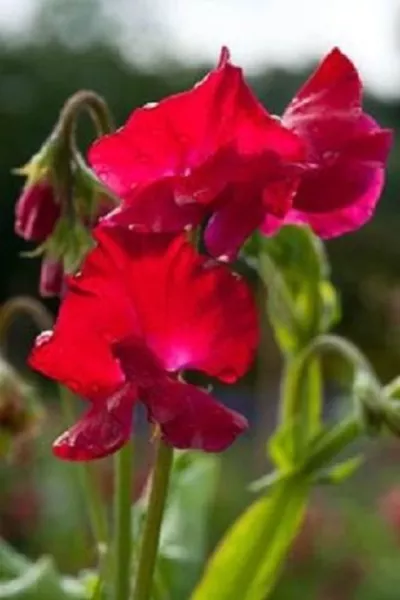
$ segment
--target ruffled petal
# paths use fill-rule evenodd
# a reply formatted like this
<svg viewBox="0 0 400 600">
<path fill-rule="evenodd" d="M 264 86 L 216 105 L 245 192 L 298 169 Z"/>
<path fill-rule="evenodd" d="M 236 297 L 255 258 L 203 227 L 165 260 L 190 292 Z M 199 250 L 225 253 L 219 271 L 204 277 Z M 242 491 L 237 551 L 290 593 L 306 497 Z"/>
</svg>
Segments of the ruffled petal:
<svg viewBox="0 0 400 600">
<path fill-rule="evenodd" d="M 224 265 L 218 265 L 199 255 L 183 236 L 160 234 L 141 234 L 117 227 L 98 227 L 96 231 L 97 247 L 88 255 L 81 274 L 70 280 L 69 290 L 61 307 L 54 333 L 43 334 L 39 339 L 30 357 L 30 364 L 39 371 L 63 383 L 75 392 L 93 401 L 100 401 L 115 392 L 128 380 L 143 388 L 152 385 L 164 376 L 163 371 L 175 372 L 185 369 L 198 369 L 227 382 L 233 382 L 246 371 L 254 355 L 258 334 L 257 314 L 254 300 L 247 284 Z"/>
<path fill-rule="evenodd" d="M 383 188 L 385 167 L 392 142 L 392 133 L 380 127 L 362 108 L 362 84 L 356 68 L 349 59 L 335 48 L 324 60 L 291 102 L 282 118 L 282 123 L 300 136 L 307 145 L 310 168 L 304 170 L 291 210 L 282 221 L 268 214 L 261 229 L 266 233 L 271 233 L 278 227 L 280 222 L 289 223 L 301 222 L 309 224 L 319 236 L 329 238 L 357 229 L 371 218 Z"/>
<path fill-rule="evenodd" d="M 198 449 L 208 452 L 219 452 L 224 450 L 232 444 L 238 436 L 245 431 L 248 425 L 247 420 L 237 412 L 229 409 L 205 392 L 192 385 L 173 381 L 167 381 L 163 384 L 147 391 L 144 400 L 149 412 L 150 419 L 160 425 L 163 438 L 168 444 L 181 449 Z"/>
<path fill-rule="evenodd" d="M 146 344 L 167 371 L 174 372 L 184 369 L 197 369 L 228 382 L 233 382 L 246 371 L 253 358 L 258 338 L 258 321 L 254 298 L 246 282 L 225 265 L 217 264 L 198 254 L 183 236 L 173 236 L 165 234 L 140 234 L 116 227 L 97 232 L 123 271 L 123 277 L 138 315 Z"/>
<path fill-rule="evenodd" d="M 204 207 L 192 201 L 184 205 L 178 205 L 176 200 L 183 196 L 174 192 L 174 178 L 166 178 L 148 185 L 135 188 L 129 197 L 129 201 L 122 204 L 103 219 L 102 226 L 120 225 L 141 232 L 180 232 L 186 228 L 198 225 L 204 216 Z"/>
<path fill-rule="evenodd" d="M 223 261 L 230 261 L 234 260 L 244 242 L 262 222 L 264 214 L 261 191 L 250 186 L 242 186 L 238 185 L 229 187 L 225 195 L 226 198 L 216 210 L 208 221 L 204 234 L 204 241 L 207 249 L 211 256 Z"/>
<path fill-rule="evenodd" d="M 360 106 L 362 91 L 362 84 L 356 68 L 349 58 L 341 52 L 338 48 L 334 48 L 322 61 L 298 92 L 286 110 L 287 116 L 299 115 L 304 112 L 309 113 L 312 108 L 315 113 L 318 106 L 323 110 L 328 106 L 333 110 L 349 110 Z"/>
<path fill-rule="evenodd" d="M 370 129 L 373 122 L 363 118 L 361 106 L 362 86 L 357 70 L 351 61 L 337 49 L 334 49 L 322 62 L 296 95 L 283 114 L 282 122 L 285 126 L 294 131 L 306 142 L 310 155 L 316 159 L 321 158 L 325 151 L 332 151 L 340 147 L 355 132 L 359 133 Z"/>
<path fill-rule="evenodd" d="M 306 83 L 296 95 L 283 114 L 282 123 L 287 127 L 295 132 L 306 142 L 310 156 L 314 158 L 317 164 L 330 162 L 355 140 L 359 139 L 359 149 L 358 156 L 362 155 L 361 147 L 372 143 L 365 138 L 369 134 L 373 135 L 382 131 L 378 124 L 367 114 L 362 110 L 362 97 L 363 87 L 358 73 L 352 62 L 337 49 L 334 49 L 323 61 Z M 381 165 L 387 160 L 388 148 L 382 154 L 380 160 Z"/>
<path fill-rule="evenodd" d="M 235 185 L 230 186 L 220 200 L 220 205 L 208 221 L 204 235 L 204 239 L 207 250 L 214 257 L 220 260 L 233 260 L 246 240 L 265 220 L 265 215 L 283 218 L 291 208 L 293 200 L 299 184 L 298 169 L 279 169 L 273 177 L 268 182 L 268 175 L 265 179 L 255 173 L 254 180 L 247 183 L 239 182 Z"/>
<path fill-rule="evenodd" d="M 241 69 L 229 63 L 229 54 L 224 48 L 218 67 L 190 90 L 167 98 L 156 104 L 150 104 L 134 111 L 125 126 L 114 133 L 103 137 L 94 143 L 89 152 L 89 161 L 102 182 L 123 198 L 127 197 L 135 186 L 171 176 L 187 176 L 220 150 L 232 145 L 241 155 L 268 150 L 285 158 L 295 158 L 304 151 L 299 139 L 268 114 L 252 93 L 244 80 Z"/>
<path fill-rule="evenodd" d="M 34 347 L 29 356 L 29 366 L 46 376 L 62 383 L 78 395 L 95 401 L 113 393 L 125 382 L 125 376 L 111 352 L 107 343 L 99 336 L 87 331 L 78 331 L 71 322 L 69 330 L 67 324 L 63 327 L 58 327 L 56 332 L 43 332 L 37 339 Z"/>
<path fill-rule="evenodd" d="M 132 432 L 133 414 L 133 409 L 137 396 L 136 388 L 131 385 L 126 385 L 119 391 L 102 403 L 97 403 L 92 406 L 75 425 L 61 435 L 53 444 L 53 452 L 59 458 L 72 461 L 87 461 L 104 457 L 115 452 L 128 442 Z"/>
<path fill-rule="evenodd" d="M 124 278 L 119 265 L 108 255 L 106 244 L 101 244 L 86 256 L 82 272 L 68 280 L 68 290 L 61 305 L 54 331 L 44 333 L 37 338 L 36 344 L 29 358 L 30 365 L 43 374 L 63 383 L 77 394 L 89 399 L 103 398 L 110 395 L 118 389 L 125 380 L 125 376 L 112 352 L 111 345 L 129 336 L 141 334 L 134 306 L 125 288 Z"/>
</svg>

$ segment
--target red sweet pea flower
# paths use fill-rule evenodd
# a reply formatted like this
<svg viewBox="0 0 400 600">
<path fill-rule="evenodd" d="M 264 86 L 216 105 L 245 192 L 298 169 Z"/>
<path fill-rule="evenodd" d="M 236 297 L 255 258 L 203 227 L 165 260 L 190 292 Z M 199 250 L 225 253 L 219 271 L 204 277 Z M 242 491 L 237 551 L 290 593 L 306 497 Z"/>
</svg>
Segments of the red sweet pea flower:
<svg viewBox="0 0 400 600">
<path fill-rule="evenodd" d="M 232 257 L 236 253 L 242 243 L 261 223 L 266 212 L 282 218 L 291 206 L 297 172 L 294 163 L 304 158 L 305 148 L 298 136 L 281 125 L 277 119 L 269 115 L 254 96 L 244 80 L 241 69 L 230 64 L 228 51 L 223 49 L 218 67 L 192 89 L 134 111 L 125 126 L 113 134 L 100 138 L 90 149 L 89 162 L 100 179 L 124 202 L 108 219 L 144 231 L 180 231 L 188 226 L 194 226 L 211 217 L 205 233 L 205 240 L 211 255 Z M 271 185 L 276 192 L 270 194 Z"/>
<path fill-rule="evenodd" d="M 123 445 L 130 438 L 133 406 L 139 398 L 147 408 L 150 420 L 158 424 L 165 441 L 179 448 L 200 448 L 206 451 L 220 451 L 227 447 L 246 427 L 246 420 L 239 414 L 226 408 L 202 390 L 181 381 L 177 376 L 182 370 L 196 369 L 230 384 L 245 372 L 253 356 L 257 341 L 257 319 L 254 301 L 246 283 L 226 267 L 199 256 L 182 235 L 137 233 L 117 227 L 107 227 L 96 230 L 97 247 L 89 254 L 79 275 L 72 277 L 53 332 L 46 332 L 39 337 L 30 358 L 30 364 L 44 374 L 60 381 L 90 401 L 91 407 L 78 423 L 60 437 L 54 444 L 55 455 L 68 460 L 89 460 L 109 454 Z"/>
<path fill-rule="evenodd" d="M 304 171 L 291 208 L 282 220 L 269 213 L 261 229 L 266 233 L 271 233 L 284 223 L 308 223 L 318 235 L 327 238 L 334 237 L 358 228 L 370 219 L 373 214 L 384 184 L 384 171 L 392 140 L 392 132 L 382 128 L 362 110 L 362 84 L 356 69 L 349 59 L 335 48 L 324 60 L 290 103 L 282 118 L 282 124 L 298 134 L 307 144 L 310 168 Z"/>
</svg>

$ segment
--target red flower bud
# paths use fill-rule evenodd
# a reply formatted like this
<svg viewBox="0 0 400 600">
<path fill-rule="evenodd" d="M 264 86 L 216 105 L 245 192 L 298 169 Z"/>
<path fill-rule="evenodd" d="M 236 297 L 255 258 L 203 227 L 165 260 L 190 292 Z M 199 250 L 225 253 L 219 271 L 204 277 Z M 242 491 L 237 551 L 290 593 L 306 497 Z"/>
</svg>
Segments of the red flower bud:
<svg viewBox="0 0 400 600">
<path fill-rule="evenodd" d="M 40 295 L 43 297 L 61 296 L 64 289 L 64 270 L 61 261 L 56 260 L 48 257 L 45 257 L 42 262 L 40 278 Z"/>
<path fill-rule="evenodd" d="M 31 185 L 28 184 L 24 189 L 16 204 L 15 213 L 15 232 L 25 240 L 32 241 L 42 242 L 51 234 L 60 215 L 60 206 L 56 201 L 53 188 L 46 179 L 42 179 Z"/>
</svg>

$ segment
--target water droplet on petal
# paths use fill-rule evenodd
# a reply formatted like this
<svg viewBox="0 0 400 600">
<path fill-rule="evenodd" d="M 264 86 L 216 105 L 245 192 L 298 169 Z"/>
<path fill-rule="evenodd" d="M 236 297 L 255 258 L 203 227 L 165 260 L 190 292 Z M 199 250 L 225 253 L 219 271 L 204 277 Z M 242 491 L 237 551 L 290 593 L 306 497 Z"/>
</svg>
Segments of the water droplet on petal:
<svg viewBox="0 0 400 600">
<path fill-rule="evenodd" d="M 49 330 L 50 331 L 45 331 L 40 334 L 36 339 L 35 344 L 36 347 L 39 347 L 49 342 L 53 335 L 53 331 Z"/>
</svg>

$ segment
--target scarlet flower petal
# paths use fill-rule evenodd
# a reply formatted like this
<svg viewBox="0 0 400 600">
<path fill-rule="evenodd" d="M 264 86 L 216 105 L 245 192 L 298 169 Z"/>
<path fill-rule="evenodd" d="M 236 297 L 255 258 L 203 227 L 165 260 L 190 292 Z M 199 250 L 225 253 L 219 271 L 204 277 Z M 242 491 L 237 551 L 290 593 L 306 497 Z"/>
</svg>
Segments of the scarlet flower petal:
<svg viewBox="0 0 400 600">
<path fill-rule="evenodd" d="M 103 226 L 119 225 L 130 228 L 139 232 L 174 232 L 181 231 L 190 226 L 195 226 L 201 222 L 204 212 L 203 207 L 193 202 L 184 206 L 178 206 L 175 198 L 174 187 L 174 182 L 172 178 L 166 178 L 147 186 L 140 186 L 132 192 L 127 203 L 123 203 L 117 208 L 106 216 L 102 222 Z"/>
<path fill-rule="evenodd" d="M 59 312 L 54 332 L 46 332 L 39 337 L 29 359 L 31 367 L 65 384 L 77 394 L 90 399 L 101 398 L 112 394 L 126 379 L 113 353 L 111 345 L 127 336 L 140 335 L 135 308 L 126 293 L 124 279 L 119 267 L 108 254 L 106 245 L 100 245 L 87 255 L 81 274 L 68 278 L 67 291 Z"/>
<path fill-rule="evenodd" d="M 173 236 L 165 234 L 136 234 L 124 229 L 115 227 L 97 231 L 97 236 L 107 247 L 109 253 L 114 253 L 114 260 L 124 271 L 124 279 L 141 324 L 145 341 L 167 371 L 176 372 L 182 369 L 197 369 L 228 382 L 233 382 L 246 371 L 253 357 L 258 337 L 257 311 L 253 297 L 246 283 L 226 266 L 217 264 L 197 254 L 192 246 L 186 241 L 185 236 Z"/>
<path fill-rule="evenodd" d="M 173 381 L 165 381 L 165 383 L 148 390 L 144 400 L 149 412 L 150 419 L 160 424 L 163 439 L 172 446 L 183 449 L 200 449 L 207 452 L 219 452 L 224 450 L 234 442 L 237 436 L 245 431 L 248 425 L 247 420 L 237 412 L 229 409 L 214 399 L 211 395 L 192 385 Z"/>
<path fill-rule="evenodd" d="M 148 105 L 133 112 L 126 125 L 114 133 L 97 140 L 89 151 L 89 161 L 100 179 L 123 200 L 122 205 L 107 217 L 108 221 L 132 227 L 139 231 L 181 231 L 188 226 L 194 226 L 213 213 L 216 205 L 221 206 L 220 196 L 229 184 L 236 182 L 237 173 L 250 158 L 262 157 L 263 176 L 265 183 L 272 167 L 282 162 L 298 161 L 304 158 L 305 148 L 300 138 L 268 113 L 255 97 L 245 81 L 241 70 L 230 63 L 228 50 L 223 48 L 218 67 L 191 90 L 169 97 L 156 104 Z M 251 182 L 254 178 L 253 172 L 244 168 L 244 180 Z M 227 244 L 237 247 L 239 235 L 235 234 L 233 240 L 227 240 Z M 259 205 L 259 197 L 253 193 L 252 197 Z"/>
<path fill-rule="evenodd" d="M 312 115 L 319 115 L 325 118 L 337 115 L 337 111 L 351 113 L 352 109 L 358 110 L 361 104 L 362 84 L 355 66 L 338 48 L 334 48 L 324 59 L 301 88 L 287 108 L 284 115 L 283 120 L 286 125 L 294 129 L 294 122 L 298 121 L 299 127 L 302 118 L 307 120 Z M 332 113 L 323 115 L 328 107 Z"/>
<path fill-rule="evenodd" d="M 124 197 L 137 185 L 169 176 L 183 175 L 201 164 L 231 142 L 243 153 L 260 152 L 267 149 L 280 152 L 285 157 L 299 156 L 301 145 L 297 137 L 283 127 L 265 111 L 244 81 L 241 69 L 232 65 L 227 59 L 227 53 L 223 50 L 224 57 L 216 69 L 190 90 L 167 98 L 156 104 L 150 104 L 134 111 L 126 125 L 114 133 L 103 137 L 94 143 L 89 152 L 89 160 L 100 179 L 117 194 Z"/>
<path fill-rule="evenodd" d="M 246 427 L 243 418 L 215 402 L 196 388 L 169 380 L 168 372 L 175 373 L 187 368 L 198 369 L 230 383 L 245 372 L 254 354 L 258 330 L 255 304 L 247 284 L 225 267 L 198 255 L 183 235 L 137 233 L 118 227 L 98 227 L 96 231 L 97 247 L 88 255 L 81 274 L 69 279 L 69 289 L 61 306 L 54 332 L 45 333 L 40 336 L 30 358 L 31 365 L 43 373 L 60 381 L 92 402 L 92 408 L 83 419 L 56 442 L 55 451 L 58 456 L 72 460 L 87 460 L 108 454 L 123 444 L 129 434 L 128 417 L 133 402 L 131 386 L 138 390 L 149 409 L 151 418 L 161 423 L 166 439 L 180 447 L 197 447 L 214 452 L 225 448 Z"/>
<path fill-rule="evenodd" d="M 137 397 L 136 389 L 131 385 L 126 385 L 119 391 L 102 403 L 95 403 L 75 425 L 61 435 L 53 444 L 53 452 L 59 458 L 72 461 L 85 461 L 102 458 L 116 451 L 129 441 L 132 429 L 133 407 Z"/>
<path fill-rule="evenodd" d="M 61 307 L 54 334 L 40 336 L 30 358 L 30 366 L 64 383 L 77 393 L 91 399 L 111 394 L 125 381 L 125 373 L 115 354 L 115 346 L 127 338 L 141 339 L 155 355 L 164 369 L 173 373 L 183 369 L 198 369 L 229 383 L 243 375 L 254 355 L 258 334 L 257 314 L 254 300 L 247 284 L 224 265 L 218 265 L 198 255 L 184 237 L 164 234 L 141 234 L 117 227 L 109 228 L 98 227 L 96 231 L 98 246 L 88 255 L 81 274 L 69 279 L 69 289 Z M 140 382 L 140 374 L 134 376 Z"/>
<path fill-rule="evenodd" d="M 120 367 L 112 354 L 108 345 L 100 336 L 84 330 L 79 331 L 73 322 L 64 321 L 64 325 L 57 324 L 56 332 L 47 331 L 39 335 L 29 357 L 29 366 L 46 376 L 54 379 L 68 387 L 76 394 L 92 400 L 100 399 L 115 392 L 125 381 L 125 377 Z"/>
</svg>

